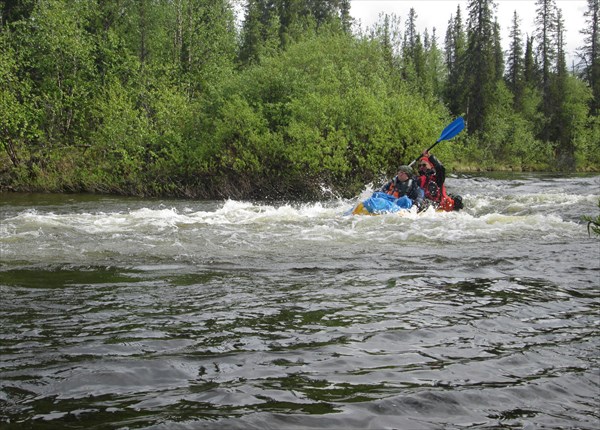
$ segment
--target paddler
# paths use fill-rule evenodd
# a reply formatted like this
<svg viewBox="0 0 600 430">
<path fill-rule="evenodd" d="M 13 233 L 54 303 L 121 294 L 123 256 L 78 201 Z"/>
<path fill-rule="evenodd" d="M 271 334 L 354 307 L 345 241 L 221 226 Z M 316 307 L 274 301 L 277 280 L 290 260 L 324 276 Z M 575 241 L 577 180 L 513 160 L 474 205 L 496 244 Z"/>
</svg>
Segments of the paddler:
<svg viewBox="0 0 600 430">
<path fill-rule="evenodd" d="M 419 183 L 419 179 L 414 175 L 411 167 L 407 165 L 402 165 L 399 168 L 396 176 L 381 188 L 381 192 L 385 193 L 392 196 L 397 199 L 403 198 L 410 199 L 410 202 L 406 205 L 408 209 L 413 205 L 417 205 L 418 208 L 422 207 L 424 195 L 423 189 L 420 188 Z"/>
<path fill-rule="evenodd" d="M 447 194 L 445 184 L 445 168 L 439 160 L 427 151 L 423 151 L 422 157 L 419 159 L 418 166 L 419 175 L 417 179 L 420 188 L 422 188 L 426 199 L 434 203 L 437 208 L 447 211 L 458 210 L 463 207 L 461 196 L 451 196 Z"/>
</svg>

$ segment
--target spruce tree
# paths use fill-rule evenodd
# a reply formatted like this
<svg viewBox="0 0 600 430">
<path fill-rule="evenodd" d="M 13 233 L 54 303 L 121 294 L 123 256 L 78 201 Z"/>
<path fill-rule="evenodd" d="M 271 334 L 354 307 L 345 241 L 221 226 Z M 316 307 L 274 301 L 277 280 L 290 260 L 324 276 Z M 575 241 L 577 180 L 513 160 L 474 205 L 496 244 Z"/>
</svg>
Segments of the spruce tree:
<svg viewBox="0 0 600 430">
<path fill-rule="evenodd" d="M 514 99 L 513 105 L 518 112 L 520 110 L 523 96 L 524 85 L 523 84 L 524 78 L 523 74 L 524 66 L 524 62 L 521 30 L 520 29 L 520 20 L 516 11 L 514 11 L 512 24 L 509 35 L 510 39 L 510 44 L 507 59 L 507 63 L 506 82 L 513 95 Z"/>
<path fill-rule="evenodd" d="M 467 75 L 467 95 L 468 99 L 467 112 L 468 130 L 471 134 L 484 131 L 491 104 L 495 101 L 496 80 L 497 69 L 495 53 L 496 48 L 493 19 L 493 11 L 496 4 L 491 0 L 470 0 L 468 5 L 469 13 L 467 24 L 467 31 L 468 43 L 466 55 Z"/>
<path fill-rule="evenodd" d="M 540 136 L 542 140 L 547 141 L 551 140 L 552 133 L 550 119 L 552 115 L 553 105 L 551 90 L 551 75 L 554 69 L 556 58 L 556 25 L 557 21 L 555 0 L 537 0 L 536 20 L 535 18 L 536 30 L 535 37 L 537 44 L 537 60 L 540 67 L 541 75 L 541 88 L 543 96 L 542 112 L 546 120 L 546 123 L 541 132 Z"/>
<path fill-rule="evenodd" d="M 587 0 L 588 7 L 584 15 L 586 18 L 586 27 L 579 32 L 584 35 L 584 45 L 579 48 L 580 68 L 581 76 L 588 84 L 592 90 L 592 99 L 590 104 L 590 108 L 592 115 L 598 115 L 600 112 L 600 29 L 599 25 L 600 17 L 600 0 Z"/>
<path fill-rule="evenodd" d="M 500 30 L 500 26 L 496 18 L 494 23 L 493 32 L 494 54 L 494 60 L 495 72 L 494 81 L 498 81 L 502 79 L 504 74 L 504 54 L 502 48 Z"/>
<path fill-rule="evenodd" d="M 523 70 L 523 74 L 524 86 L 531 88 L 537 87 L 539 82 L 538 74 L 538 65 L 535 58 L 533 46 L 534 36 L 529 36 L 531 37 L 526 37 L 526 47 L 524 57 Z"/>
<path fill-rule="evenodd" d="M 426 59 L 425 74 L 428 85 L 433 96 L 437 97 L 441 97 L 441 90 L 445 71 L 443 55 L 442 51 L 441 51 L 438 46 L 435 26 L 432 31 L 432 36 L 427 39 L 428 43 L 425 44 Z"/>
<path fill-rule="evenodd" d="M 461 6 L 457 6 L 456 16 L 450 18 L 446 34 L 445 43 L 447 78 L 444 92 L 446 103 L 454 116 L 462 115 L 466 113 L 467 106 L 465 94 L 466 73 L 465 69 L 466 37 L 462 19 Z"/>
<path fill-rule="evenodd" d="M 555 68 L 556 72 L 552 77 L 551 88 L 552 110 L 552 115 L 550 118 L 551 139 L 554 143 L 555 147 L 555 153 L 559 168 L 563 170 L 574 170 L 575 166 L 575 149 L 573 139 L 574 130 L 573 127 L 573 121 L 566 108 L 568 94 L 567 85 L 568 74 L 566 64 L 564 45 L 564 23 L 562 17 L 562 12 L 558 8 L 556 16 L 556 64 Z"/>
</svg>

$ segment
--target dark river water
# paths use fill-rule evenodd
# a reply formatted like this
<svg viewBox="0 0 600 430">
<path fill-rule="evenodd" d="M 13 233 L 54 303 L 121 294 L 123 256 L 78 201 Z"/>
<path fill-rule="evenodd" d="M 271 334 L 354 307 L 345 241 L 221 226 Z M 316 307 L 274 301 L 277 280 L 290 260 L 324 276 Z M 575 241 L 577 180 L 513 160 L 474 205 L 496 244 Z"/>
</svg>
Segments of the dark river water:
<svg viewBox="0 0 600 430">
<path fill-rule="evenodd" d="M 307 429 L 565 428 L 598 429 L 600 425 L 600 237 L 588 234 L 582 215 L 598 216 L 600 176 L 512 175 L 500 176 L 460 176 L 447 179 L 450 191 L 463 195 L 466 208 L 462 212 L 372 216 L 344 215 L 358 200 L 327 199 L 317 203 L 161 200 L 82 195 L 1 194 L 0 338 L 0 428 L 5 429 L 203 429 Z"/>
</svg>

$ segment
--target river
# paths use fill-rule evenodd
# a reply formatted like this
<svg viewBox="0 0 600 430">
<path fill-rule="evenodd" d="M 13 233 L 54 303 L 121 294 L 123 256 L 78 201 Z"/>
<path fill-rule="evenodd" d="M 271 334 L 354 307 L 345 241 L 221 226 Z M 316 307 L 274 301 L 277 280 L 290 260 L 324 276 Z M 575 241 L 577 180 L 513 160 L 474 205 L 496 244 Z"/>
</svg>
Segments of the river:
<svg viewBox="0 0 600 430">
<path fill-rule="evenodd" d="M 404 216 L 345 216 L 356 201 L 332 197 L 319 202 L 264 202 L 145 199 L 90 195 L 1 194 L 0 341 L 0 426 L 4 429 L 118 429 L 226 429 L 543 428 L 600 428 L 599 326 L 600 322 L 600 237 L 589 235 L 582 215 L 598 216 L 600 175 L 559 176 L 535 174 L 460 175 L 447 178 L 449 191 L 463 195 L 464 211 Z"/>
</svg>

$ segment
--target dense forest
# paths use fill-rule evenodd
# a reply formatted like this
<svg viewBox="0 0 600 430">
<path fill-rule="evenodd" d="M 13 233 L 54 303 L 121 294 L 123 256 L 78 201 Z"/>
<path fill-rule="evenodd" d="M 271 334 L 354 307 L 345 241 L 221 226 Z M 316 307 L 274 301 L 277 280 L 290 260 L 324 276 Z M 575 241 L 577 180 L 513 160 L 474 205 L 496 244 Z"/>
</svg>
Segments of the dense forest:
<svg viewBox="0 0 600 430">
<path fill-rule="evenodd" d="M 503 51 L 494 0 L 470 0 L 465 11 L 457 6 L 445 35 L 417 31 L 418 9 L 406 16 L 382 15 L 372 28 L 361 28 L 350 14 L 350 0 L 120 0 L 5 0 L 0 7 L 0 188 L 5 191 L 98 192 L 140 195 L 163 195 L 208 198 L 318 198 L 324 188 L 343 196 L 355 196 L 368 182 L 376 185 L 435 141 L 443 128 L 457 116 L 464 116 L 467 132 L 435 148 L 435 153 L 453 171 L 493 170 L 596 171 L 600 170 L 600 71 L 599 0 L 587 0 L 586 27 L 581 29 L 583 43 L 572 65 L 566 62 L 562 13 L 553 0 L 538 0 L 534 35 L 524 35 L 516 11 L 511 26 L 509 51 Z M 237 20 L 234 7 L 243 8 Z"/>
</svg>

